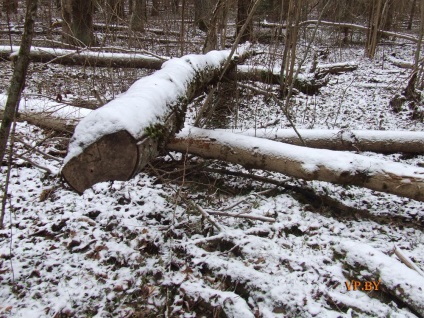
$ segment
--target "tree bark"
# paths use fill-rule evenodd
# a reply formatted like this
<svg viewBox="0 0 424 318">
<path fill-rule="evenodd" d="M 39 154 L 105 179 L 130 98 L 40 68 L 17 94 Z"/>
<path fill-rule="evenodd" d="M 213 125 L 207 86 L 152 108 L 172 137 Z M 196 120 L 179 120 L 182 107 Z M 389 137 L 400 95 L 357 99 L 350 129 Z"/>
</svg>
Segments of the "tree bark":
<svg viewBox="0 0 424 318">
<path fill-rule="evenodd" d="M 95 44 L 95 39 L 93 31 L 93 20 L 94 8 L 92 0 L 62 0 L 62 12 L 63 22 L 62 24 L 63 38 L 66 43 L 72 44 L 78 46 L 90 46 Z"/>
<path fill-rule="evenodd" d="M 134 31 L 139 31 L 144 32 L 144 28 L 145 10 L 145 0 L 133 0 L 133 4 L 132 13 L 130 21 L 130 29 Z"/>
<path fill-rule="evenodd" d="M 379 153 L 399 153 L 424 154 L 424 132 L 415 131 L 391 131 L 369 130 L 331 130 L 309 129 L 297 129 L 305 142 L 307 147 L 343 151 L 367 151 Z M 233 130 L 223 130 L 225 131 L 254 137 L 263 138 L 299 146 L 303 145 L 295 132 L 291 129 L 263 129 Z"/>
<path fill-rule="evenodd" d="M 213 14 L 213 10 L 216 3 L 216 0 L 195 0 L 194 9 L 195 14 L 194 21 L 195 25 L 201 30 L 207 33 L 210 27 L 210 21 Z"/>
<path fill-rule="evenodd" d="M 15 15 L 18 11 L 18 0 L 3 0 L 2 11 L 8 13 L 15 13 Z"/>
<path fill-rule="evenodd" d="M 24 30 L 19 51 L 10 85 L 8 92 L 8 96 L 0 129 L 0 162 L 2 162 L 5 152 L 10 132 L 11 125 L 15 118 L 23 88 L 24 88 L 27 71 L 30 61 L 30 52 L 33 35 L 35 19 L 37 14 L 38 0 L 27 0 L 27 6 Z"/>
<path fill-rule="evenodd" d="M 152 0 L 152 3 L 151 16 L 159 16 L 159 0 Z"/>
<path fill-rule="evenodd" d="M 224 132 L 206 130 L 192 127 L 184 129 L 166 146 L 169 150 L 191 153 L 205 158 L 216 159 L 242 165 L 249 169 L 259 169 L 279 172 L 289 176 L 306 180 L 313 180 L 324 181 L 344 185 L 354 185 L 406 197 L 420 201 L 424 201 L 424 168 L 416 167 L 367 157 L 355 154 L 335 152 L 330 150 L 314 149 L 279 143 L 274 141 L 245 136 Z"/>
<path fill-rule="evenodd" d="M 250 0 L 238 0 L 237 5 L 237 11 L 236 32 L 237 36 L 240 34 L 243 26 L 246 22 L 248 18 L 251 7 L 252 1 Z M 251 40 L 253 33 L 253 19 L 250 19 L 247 26 L 242 34 L 240 38 L 240 42 L 238 43 L 243 43 Z"/>
<path fill-rule="evenodd" d="M 94 111 L 82 120 L 76 128 L 70 144 L 69 149 L 62 172 L 65 179 L 77 192 L 82 192 L 95 183 L 110 180 L 127 180 L 141 169 L 165 147 L 169 139 L 183 126 L 186 109 L 189 101 L 213 81 L 219 80 L 222 72 L 227 68 L 227 59 L 230 55 L 230 51 L 214 51 L 204 55 L 190 55 L 177 59 L 173 59 L 164 64 L 161 70 L 134 83 L 125 94 L 99 109 Z"/>
</svg>

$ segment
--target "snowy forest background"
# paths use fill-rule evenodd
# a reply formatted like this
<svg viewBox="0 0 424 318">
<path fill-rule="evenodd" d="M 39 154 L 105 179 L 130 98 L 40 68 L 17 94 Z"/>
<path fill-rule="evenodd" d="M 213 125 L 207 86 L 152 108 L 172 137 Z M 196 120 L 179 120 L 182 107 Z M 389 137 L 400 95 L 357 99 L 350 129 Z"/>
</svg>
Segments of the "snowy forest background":
<svg viewBox="0 0 424 318">
<path fill-rule="evenodd" d="M 422 52 L 424 29 L 424 1 L 410 0 L 89 0 L 2 0 L 0 22 L 0 152 L 1 156 L 0 317 L 424 317 L 424 65 Z M 140 78 L 156 79 L 158 70 L 180 63 L 177 58 L 190 54 L 194 65 L 212 50 L 223 50 L 218 75 L 206 83 L 197 84 L 193 98 L 176 100 L 182 131 L 169 137 L 149 163 L 128 181 L 103 181 L 77 193 L 60 174 L 76 124 L 110 102 L 125 108 L 125 92 Z M 279 171 L 248 164 L 248 152 L 283 162 Z M 226 142 L 219 150 L 190 150 L 189 138 L 197 138 L 199 144 Z M 272 157 L 274 149 L 279 154 L 287 148 L 287 157 Z M 22 91 L 16 84 L 16 77 L 26 80 Z M 21 45 L 32 45 L 31 52 L 18 51 Z M 364 288 L 366 282 L 379 283 L 378 287 Z M 30 60 L 27 72 L 22 66 L 27 56 Z M 367 171 L 364 181 L 354 177 Z M 296 169 L 291 159 L 302 162 Z M 354 280 L 362 284 L 353 291 Z M 368 184 L 375 175 L 378 184 Z M 246 155 L 239 149 L 249 145 Z M 351 175 L 346 179 L 338 168 Z M 295 145 L 288 149 L 281 141 Z"/>
</svg>

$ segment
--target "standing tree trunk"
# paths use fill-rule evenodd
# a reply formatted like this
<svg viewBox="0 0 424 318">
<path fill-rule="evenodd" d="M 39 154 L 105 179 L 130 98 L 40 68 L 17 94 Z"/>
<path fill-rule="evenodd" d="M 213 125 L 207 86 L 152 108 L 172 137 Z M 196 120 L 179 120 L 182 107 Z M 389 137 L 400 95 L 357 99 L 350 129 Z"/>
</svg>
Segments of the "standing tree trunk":
<svg viewBox="0 0 424 318">
<path fill-rule="evenodd" d="M 411 9 L 408 23 L 407 28 L 407 30 L 411 30 L 412 28 L 413 21 L 414 17 L 415 9 L 417 0 L 412 0 Z"/>
<path fill-rule="evenodd" d="M 63 37 L 65 42 L 79 46 L 90 46 L 96 43 L 93 31 L 93 20 L 94 6 L 92 0 L 62 0 L 62 15 L 64 23 L 63 24 Z"/>
<path fill-rule="evenodd" d="M 237 34 L 238 36 L 241 31 L 241 30 L 247 19 L 249 14 L 252 2 L 251 0 L 238 0 L 237 16 L 236 29 Z M 249 22 L 240 39 L 240 43 L 243 43 L 248 41 L 251 40 L 253 33 L 253 20 L 252 18 Z"/>
<path fill-rule="evenodd" d="M 159 16 L 159 0 L 152 0 L 152 3 L 151 16 Z"/>
<path fill-rule="evenodd" d="M 365 55 L 370 58 L 374 58 L 376 51 L 377 46 L 380 39 L 381 35 L 379 31 L 381 29 L 385 22 L 387 14 L 387 10 L 388 6 L 390 0 L 382 1 L 384 0 L 372 0 L 369 22 L 369 30 L 367 34 L 367 37 L 365 51 Z"/>
<path fill-rule="evenodd" d="M 144 27 L 145 7 L 145 0 L 133 0 L 133 5 L 131 17 L 130 22 L 130 29 L 134 31 L 144 31 Z"/>
<path fill-rule="evenodd" d="M 30 52 L 34 29 L 34 25 L 38 6 L 38 0 L 27 0 L 26 4 L 27 6 L 23 36 L 22 37 L 21 45 L 8 92 L 8 97 L 6 102 L 5 109 L 0 130 L 0 164 L 3 160 L 6 147 L 10 132 L 11 125 L 14 120 L 18 107 L 22 91 L 24 87 L 26 75 L 30 60 L 29 56 Z"/>
<path fill-rule="evenodd" d="M 3 2 L 2 11 L 8 13 L 15 13 L 16 15 L 18 8 L 18 0 L 3 0 Z"/>
<path fill-rule="evenodd" d="M 213 9 L 216 2 L 216 0 L 195 0 L 195 7 L 194 5 L 195 13 L 194 24 L 201 30 L 207 33 L 210 27 L 210 20 L 213 13 Z"/>
<path fill-rule="evenodd" d="M 116 23 L 117 21 L 125 19 L 124 18 L 124 0 L 106 0 L 107 16 L 108 23 L 109 22 Z"/>
</svg>

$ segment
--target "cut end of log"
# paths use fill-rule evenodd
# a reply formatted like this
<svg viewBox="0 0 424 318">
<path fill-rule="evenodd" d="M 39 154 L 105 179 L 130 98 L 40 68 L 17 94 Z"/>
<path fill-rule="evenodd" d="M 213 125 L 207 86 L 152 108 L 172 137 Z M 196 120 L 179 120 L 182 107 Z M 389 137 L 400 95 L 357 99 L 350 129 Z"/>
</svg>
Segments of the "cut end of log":
<svg viewBox="0 0 424 318">
<path fill-rule="evenodd" d="M 97 183 L 112 180 L 117 180 L 124 181 L 130 179 L 136 171 L 139 159 L 139 154 L 136 140 L 126 131 L 120 131 L 115 133 L 104 136 L 99 140 L 86 148 L 84 152 L 68 161 L 62 170 L 62 175 L 67 183 L 80 194 L 93 185 Z"/>
</svg>

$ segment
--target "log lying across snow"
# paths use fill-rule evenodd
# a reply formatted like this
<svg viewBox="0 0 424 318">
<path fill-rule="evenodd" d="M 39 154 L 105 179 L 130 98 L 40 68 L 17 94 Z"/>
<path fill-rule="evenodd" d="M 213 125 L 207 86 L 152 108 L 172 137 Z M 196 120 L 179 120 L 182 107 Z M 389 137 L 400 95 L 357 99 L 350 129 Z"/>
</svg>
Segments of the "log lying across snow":
<svg viewBox="0 0 424 318">
<path fill-rule="evenodd" d="M 160 58 L 147 55 L 132 53 L 116 53 L 96 52 L 84 50 L 75 50 L 39 47 L 31 47 L 30 57 L 33 62 L 62 64 L 63 65 L 81 65 L 86 66 L 111 67 L 127 67 L 155 69 L 160 69 L 162 65 L 168 58 Z M 0 46 L 0 58 L 5 59 L 13 58 L 19 50 L 19 46 L 6 46 Z"/>
<path fill-rule="evenodd" d="M 162 69 L 149 76 L 142 78 L 133 84 L 127 92 L 99 109 L 93 111 L 78 124 L 72 137 L 62 171 L 64 178 L 74 189 L 80 193 L 95 183 L 110 180 L 128 180 L 152 159 L 158 155 L 158 151 L 164 148 L 169 138 L 183 127 L 188 102 L 200 92 L 209 84 L 219 78 L 230 55 L 230 51 L 212 51 L 205 55 L 188 55 L 181 58 L 172 59 L 164 63 Z M 239 48 L 239 54 L 247 53 L 246 46 Z"/>
<path fill-rule="evenodd" d="M 417 272 L 409 268 L 393 258 L 388 256 L 372 247 L 362 243 L 350 241 L 344 242 L 335 248 L 335 252 L 342 260 L 346 269 L 354 274 L 355 280 L 374 281 L 379 285 L 379 289 L 390 294 L 402 303 L 406 305 L 420 317 L 424 317 L 424 278 Z M 380 283 L 376 282 L 380 279 Z"/>
<path fill-rule="evenodd" d="M 191 153 L 206 158 L 217 159 L 243 165 L 248 168 L 253 168 L 280 172 L 286 175 L 307 180 L 316 180 L 345 185 L 355 185 L 378 191 L 390 193 L 424 202 L 424 169 L 399 163 L 390 162 L 355 154 L 319 149 L 314 149 L 286 144 L 268 140 L 226 132 L 193 128 L 186 128 L 175 137 L 166 147 L 171 150 Z"/>
<path fill-rule="evenodd" d="M 327 84 L 328 80 L 325 76 L 328 74 L 336 74 L 353 71 L 357 69 L 358 65 L 352 62 L 343 62 L 345 63 L 322 64 L 318 64 L 314 73 L 300 73 L 294 84 L 294 88 L 306 94 L 316 94 L 322 86 Z M 271 69 L 266 67 L 258 66 L 239 65 L 237 68 L 237 73 L 231 75 L 239 80 L 246 80 L 257 81 L 272 84 L 280 84 L 280 69 Z"/>
<path fill-rule="evenodd" d="M 333 150 L 346 151 L 367 151 L 381 153 L 395 153 L 400 152 L 418 154 L 424 154 L 424 132 L 398 131 L 366 130 L 331 130 L 309 129 L 297 129 L 308 147 Z M 250 129 L 246 130 L 220 130 L 254 137 L 263 138 L 300 146 L 303 145 L 298 136 L 293 129 Z"/>
</svg>

